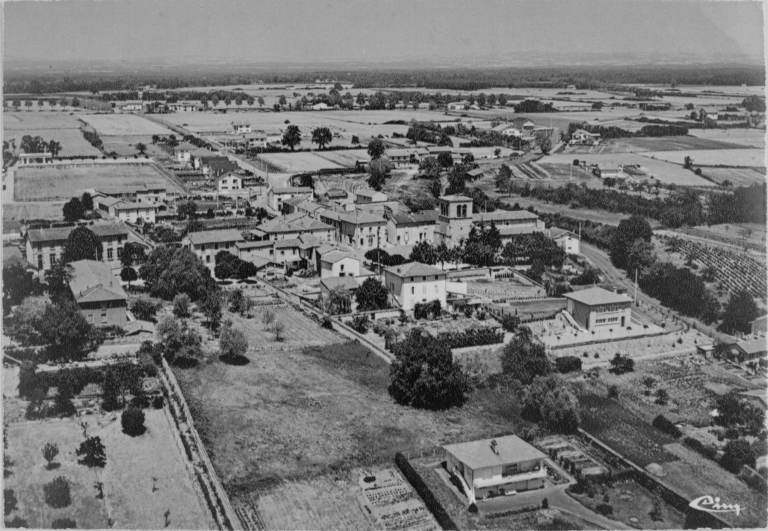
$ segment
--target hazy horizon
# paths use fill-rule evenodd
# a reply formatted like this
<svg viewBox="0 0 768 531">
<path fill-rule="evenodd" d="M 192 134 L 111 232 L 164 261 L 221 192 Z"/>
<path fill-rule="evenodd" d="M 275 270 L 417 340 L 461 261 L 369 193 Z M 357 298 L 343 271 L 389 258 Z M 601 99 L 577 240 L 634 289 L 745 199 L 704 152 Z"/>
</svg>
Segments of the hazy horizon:
<svg viewBox="0 0 768 531">
<path fill-rule="evenodd" d="M 597 0 L 481 0 L 474 2 L 426 0 L 415 2 L 400 0 L 332 0 L 324 2 L 263 0 L 125 0 L 109 2 L 80 1 L 3 3 L 4 34 L 3 60 L 12 61 L 174 62 L 188 64 L 209 62 L 296 65 L 350 63 L 363 65 L 419 63 L 423 65 L 502 66 L 586 64 L 763 63 L 764 50 L 762 3 L 750 1 L 728 2 L 638 0 L 631 1 Z"/>
</svg>

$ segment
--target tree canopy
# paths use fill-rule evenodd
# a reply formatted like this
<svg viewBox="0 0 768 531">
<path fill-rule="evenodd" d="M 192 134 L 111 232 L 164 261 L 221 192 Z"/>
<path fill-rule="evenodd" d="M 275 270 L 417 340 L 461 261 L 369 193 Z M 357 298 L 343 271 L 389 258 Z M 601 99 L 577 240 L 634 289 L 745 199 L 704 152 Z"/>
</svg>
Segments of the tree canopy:
<svg viewBox="0 0 768 531">
<path fill-rule="evenodd" d="M 384 309 L 389 307 L 388 300 L 388 291 L 381 281 L 372 277 L 370 277 L 365 280 L 357 291 L 356 296 L 356 300 L 358 304 L 357 311 L 371 311 Z"/>
<path fill-rule="evenodd" d="M 333 138 L 331 131 L 328 127 L 320 127 L 313 130 L 312 135 L 312 142 L 317 144 L 321 150 L 327 145 L 331 143 Z"/>
<path fill-rule="evenodd" d="M 728 334 L 733 334 L 737 332 L 748 334 L 751 332 L 751 327 L 750 322 L 758 317 L 759 311 L 757 306 L 751 294 L 746 290 L 742 290 L 736 293 L 732 293 L 723 313 L 723 320 L 718 329 Z"/>
<path fill-rule="evenodd" d="M 295 125 L 289 125 L 286 129 L 283 136 L 281 141 L 282 145 L 288 146 L 292 152 L 301 142 L 301 133 L 299 127 Z"/>
<path fill-rule="evenodd" d="M 372 160 L 376 160 L 383 156 L 386 150 L 386 149 L 381 139 L 375 138 L 368 144 L 367 151 L 370 156 Z"/>
<path fill-rule="evenodd" d="M 210 291 L 219 289 L 211 275 L 209 270 L 197 256 L 190 249 L 161 246 L 155 249 L 149 254 L 145 263 L 141 266 L 139 275 L 144 281 L 151 294 L 166 300 L 172 300 L 178 293 L 186 293 L 192 301 L 197 301 Z"/>
<path fill-rule="evenodd" d="M 504 348 L 501 359 L 503 372 L 526 385 L 530 384 L 536 377 L 548 375 L 551 371 L 551 365 L 546 355 L 544 345 L 533 338 L 532 331 L 526 326 L 520 326 L 515 336 Z"/>
<path fill-rule="evenodd" d="M 101 261 L 103 254 L 103 247 L 101 241 L 91 230 L 86 227 L 76 227 L 69 235 L 65 243 L 64 249 L 61 256 L 61 262 L 65 264 L 81 260 L 92 260 Z"/>
<path fill-rule="evenodd" d="M 410 331 L 404 341 L 396 343 L 393 347 L 396 358 L 390 369 L 390 384 L 388 391 L 397 403 L 422 409 L 441 410 L 462 406 L 466 401 L 470 387 L 466 376 L 459 365 L 454 363 L 450 348 L 445 344 L 419 328 L 415 328 Z"/>
</svg>

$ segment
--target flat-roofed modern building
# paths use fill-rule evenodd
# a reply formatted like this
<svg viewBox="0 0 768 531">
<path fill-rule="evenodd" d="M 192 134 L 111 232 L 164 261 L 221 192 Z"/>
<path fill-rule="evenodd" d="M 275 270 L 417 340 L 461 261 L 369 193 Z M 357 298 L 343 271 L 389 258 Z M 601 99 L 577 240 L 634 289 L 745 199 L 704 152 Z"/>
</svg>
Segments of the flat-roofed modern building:
<svg viewBox="0 0 768 531">
<path fill-rule="evenodd" d="M 449 445 L 443 447 L 449 472 L 456 474 L 463 478 L 475 499 L 481 499 L 487 496 L 506 495 L 529 490 L 542 488 L 547 474 L 543 464 L 545 454 L 516 436 L 512 435 L 503 437 Z"/>
<path fill-rule="evenodd" d="M 573 318 L 580 326 L 589 331 L 611 327 L 627 327 L 631 322 L 631 311 L 632 299 L 625 295 L 612 292 L 599 287 L 594 287 L 587 289 L 565 294 L 567 301 L 567 310 Z"/>
</svg>

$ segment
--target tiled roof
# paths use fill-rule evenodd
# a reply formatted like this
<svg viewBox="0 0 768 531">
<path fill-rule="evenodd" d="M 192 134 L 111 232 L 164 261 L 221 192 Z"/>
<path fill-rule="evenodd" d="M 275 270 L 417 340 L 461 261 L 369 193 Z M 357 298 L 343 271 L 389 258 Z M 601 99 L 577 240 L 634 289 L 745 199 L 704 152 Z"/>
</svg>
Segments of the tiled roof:
<svg viewBox="0 0 768 531">
<path fill-rule="evenodd" d="M 533 220 L 539 218 L 536 214 L 523 210 L 510 211 L 502 210 L 498 210 L 490 213 L 476 213 L 472 214 L 473 222 L 477 223 L 484 222 L 489 223 L 492 221 L 496 222 L 510 220 L 523 220 L 528 219 Z"/>
<path fill-rule="evenodd" d="M 741 350 L 747 354 L 755 354 L 767 351 L 766 338 L 759 338 L 750 340 L 737 342 L 736 344 Z"/>
<path fill-rule="evenodd" d="M 349 257 L 349 256 L 346 252 L 339 250 L 333 250 L 333 251 L 326 253 L 322 255 L 321 260 L 325 262 L 334 263 Z"/>
<path fill-rule="evenodd" d="M 76 227 L 61 227 L 46 229 L 34 229 L 26 231 L 28 238 L 33 242 L 65 241 L 69 235 Z M 128 231 L 123 223 L 102 223 L 101 224 L 87 225 L 85 227 L 92 231 L 96 236 L 101 237 L 120 235 L 127 235 Z"/>
<path fill-rule="evenodd" d="M 320 281 L 321 285 L 324 285 L 327 289 L 331 291 L 335 289 L 340 288 L 347 290 L 355 290 L 359 288 L 359 284 L 355 281 L 353 277 L 347 276 L 343 277 L 333 277 L 325 278 Z"/>
<path fill-rule="evenodd" d="M 450 453 L 471 469 L 475 470 L 484 468 L 546 458 L 545 454 L 516 436 L 512 435 L 493 439 L 488 439 L 443 446 L 446 451 Z M 496 440 L 496 452 L 492 450 L 491 443 Z"/>
<path fill-rule="evenodd" d="M 72 280 L 69 282 L 69 286 L 77 302 L 92 302 L 127 299 L 127 295 L 121 286 L 119 280 L 113 275 L 109 266 L 102 262 L 90 260 L 81 260 L 69 264 L 73 270 Z"/>
<path fill-rule="evenodd" d="M 384 270 L 402 278 L 414 276 L 445 275 L 446 273 L 442 270 L 432 266 L 417 262 L 411 262 L 398 266 L 385 268 Z"/>
<path fill-rule="evenodd" d="M 243 239 L 242 235 L 238 230 L 232 229 L 223 229 L 225 230 L 203 231 L 190 233 L 186 236 L 192 244 L 197 245 L 212 243 L 233 242 L 242 241 Z"/>
<path fill-rule="evenodd" d="M 561 237 L 564 236 L 570 235 L 575 237 L 576 235 L 572 232 L 568 230 L 555 227 L 550 229 L 550 234 L 551 238 L 556 239 Z"/>
<path fill-rule="evenodd" d="M 372 198 L 375 197 L 382 195 L 386 197 L 386 194 L 370 189 L 359 189 L 361 190 L 356 190 L 355 193 L 357 196 L 370 197 Z"/>
<path fill-rule="evenodd" d="M 155 210 L 157 209 L 156 205 L 150 203 L 134 202 L 121 202 L 114 205 L 115 210 L 125 210 L 142 209 L 147 210 L 151 209 Z"/>
<path fill-rule="evenodd" d="M 394 214 L 390 217 L 396 225 L 419 224 L 427 224 L 436 223 L 440 217 L 437 211 L 431 210 L 407 214 Z"/>
<path fill-rule="evenodd" d="M 631 300 L 628 296 L 615 293 L 598 287 L 587 289 L 576 292 L 564 294 L 565 297 L 590 306 L 607 304 L 631 302 Z"/>
<path fill-rule="evenodd" d="M 312 194 L 313 192 L 312 188 L 308 187 L 278 187 L 271 190 L 273 194 L 287 194 L 291 193 L 295 194 L 297 193 Z"/>
<path fill-rule="evenodd" d="M 470 202 L 473 200 L 468 197 L 461 195 L 449 195 L 445 196 L 441 196 L 439 199 L 449 202 Z"/>
</svg>

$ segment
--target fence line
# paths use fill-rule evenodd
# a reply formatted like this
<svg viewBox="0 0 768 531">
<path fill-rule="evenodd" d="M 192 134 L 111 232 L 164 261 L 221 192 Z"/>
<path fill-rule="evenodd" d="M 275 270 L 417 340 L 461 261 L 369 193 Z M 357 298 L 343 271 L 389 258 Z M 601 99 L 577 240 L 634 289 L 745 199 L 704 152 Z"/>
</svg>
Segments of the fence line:
<svg viewBox="0 0 768 531">
<path fill-rule="evenodd" d="M 167 394 L 168 404 L 183 442 L 186 442 L 185 448 L 193 465 L 199 482 L 213 516 L 220 530 L 244 530 L 244 526 L 232 507 L 228 497 L 221 484 L 211 461 L 195 427 L 192 416 L 185 398 L 167 361 L 163 358 L 158 374 Z M 213 491 L 215 499 L 210 499 L 209 489 Z M 194 462 L 193 451 L 199 459 L 198 463 Z M 181 423 L 187 424 L 186 431 L 182 429 Z M 187 442 L 186 436 L 192 440 Z M 187 444 L 193 447 L 188 449 Z"/>
</svg>

